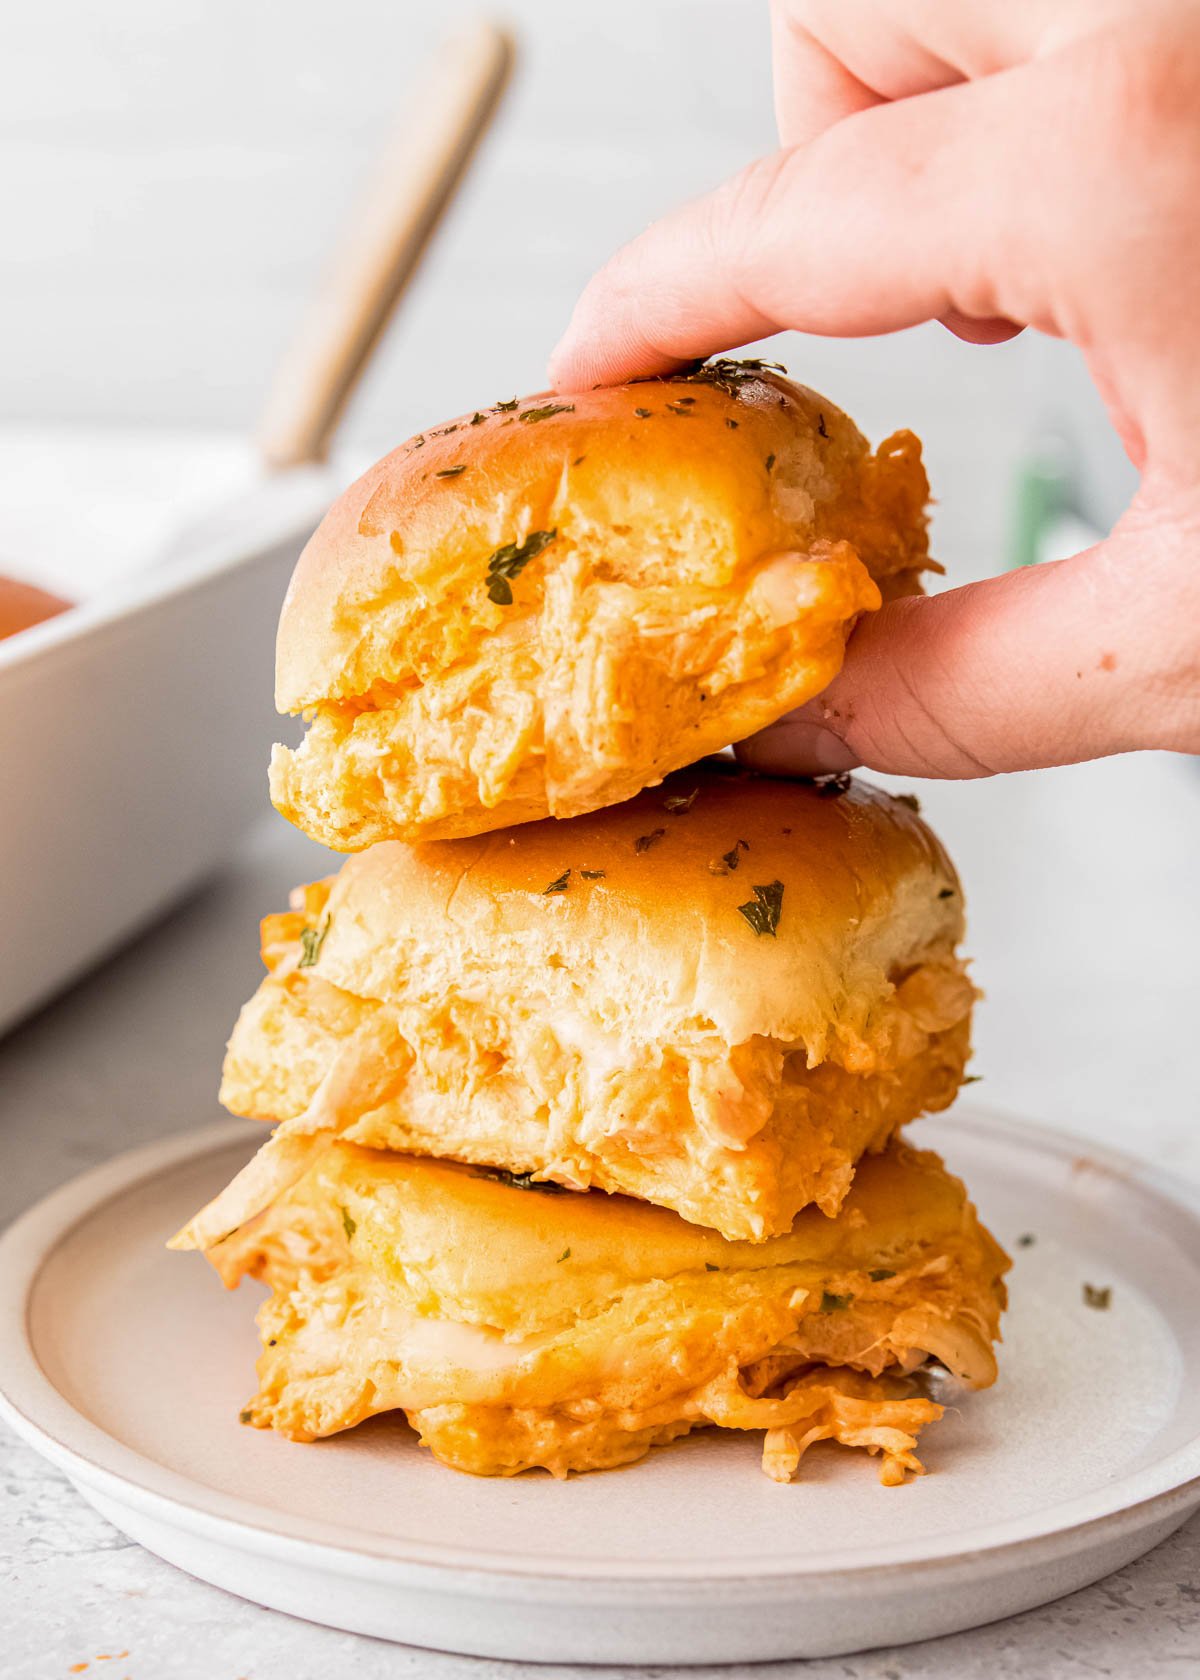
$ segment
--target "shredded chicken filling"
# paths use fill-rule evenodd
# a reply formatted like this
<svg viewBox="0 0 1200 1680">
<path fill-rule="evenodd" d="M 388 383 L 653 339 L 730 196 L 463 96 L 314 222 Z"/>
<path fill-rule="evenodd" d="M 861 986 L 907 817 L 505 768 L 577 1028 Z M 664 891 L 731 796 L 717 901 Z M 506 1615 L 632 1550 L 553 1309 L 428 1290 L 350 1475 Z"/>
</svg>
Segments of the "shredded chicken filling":
<svg viewBox="0 0 1200 1680">
<path fill-rule="evenodd" d="M 892 1483 L 921 1468 L 913 1450 L 918 1429 L 942 1411 L 903 1380 L 932 1356 L 972 1388 L 987 1386 L 996 1374 L 991 1347 L 998 1304 L 981 1258 L 948 1248 L 885 1274 L 790 1263 L 758 1274 L 686 1275 L 631 1286 L 567 1322 L 520 1335 L 420 1311 L 400 1268 L 390 1277 L 352 1258 L 362 1239 L 342 1241 L 333 1222 L 342 1209 L 260 1220 L 210 1255 L 229 1287 L 245 1272 L 259 1276 L 274 1290 L 258 1315 L 265 1350 L 259 1364 L 260 1390 L 246 1409 L 250 1421 L 304 1441 L 334 1433 L 379 1413 L 402 1410 L 435 1454 L 456 1467 L 484 1474 L 510 1474 L 538 1465 L 558 1474 L 630 1461 L 658 1442 L 702 1426 L 766 1430 L 763 1469 L 777 1479 L 790 1479 L 809 1444 L 827 1437 L 882 1453 L 881 1477 Z"/>
<path fill-rule="evenodd" d="M 279 808 L 337 849 L 355 849 L 409 830 L 427 837 L 455 834 L 462 814 L 505 807 L 506 817 L 548 812 L 565 817 L 628 797 L 650 781 L 746 733 L 825 687 L 840 667 L 847 627 L 858 613 L 879 606 L 880 592 L 848 543 L 819 542 L 810 553 L 771 554 L 748 569 L 740 595 L 696 585 L 637 587 L 601 576 L 580 554 L 565 556 L 547 572 L 537 617 L 525 614 L 480 637 L 469 653 L 422 683 L 381 687 L 353 701 L 316 704 L 305 740 L 296 751 L 276 747 L 271 768 L 272 797 Z"/>
</svg>

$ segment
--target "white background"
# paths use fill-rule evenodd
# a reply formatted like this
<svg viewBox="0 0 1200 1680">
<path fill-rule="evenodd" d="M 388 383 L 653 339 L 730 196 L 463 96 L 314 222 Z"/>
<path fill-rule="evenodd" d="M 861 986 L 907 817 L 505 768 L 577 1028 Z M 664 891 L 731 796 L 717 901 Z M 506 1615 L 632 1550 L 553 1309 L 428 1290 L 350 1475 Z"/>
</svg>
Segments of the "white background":
<svg viewBox="0 0 1200 1680">
<path fill-rule="evenodd" d="M 475 8 L 381 0 L 111 0 L 56 0 L 7 8 L 0 51 L 0 422 L 77 422 L 237 435 L 250 431 L 272 369 L 314 286 L 361 177 L 405 106 L 432 42 Z M 710 185 L 774 142 L 764 11 L 749 0 L 514 0 L 505 11 L 523 39 L 519 72 L 496 129 L 347 419 L 350 441 L 373 452 L 457 410 L 541 386 L 545 358 L 586 276 L 612 249 L 672 202 Z M 989 1102 L 1200 1171 L 1194 1048 L 1198 1018 L 1197 767 L 1188 761 L 1146 756 L 982 784 L 919 789 L 965 878 L 981 1005 L 976 1066 Z M 150 945 L 0 1046 L 0 1088 L 27 1138 L 43 1137 L 39 1108 L 57 1117 L 40 1154 L 22 1149 L 18 1182 L 34 1192 L 122 1141 L 187 1122 L 172 1089 L 193 1109 L 213 1085 L 231 1005 L 253 984 L 254 917 L 276 906 L 293 874 L 321 871 L 312 850 L 269 827 L 240 876 L 242 897 L 203 901 L 171 937 L 198 954 L 189 982 L 210 1004 L 192 1018 L 148 970 Z M 935 545 L 953 584 L 1001 569 L 1008 546 L 1014 471 L 1037 434 L 1064 419 L 1107 477 L 1092 506 L 1115 507 L 1128 477 L 1110 468 L 1099 412 L 1072 351 L 1032 337 L 980 351 L 933 327 L 887 340 L 838 344 L 792 338 L 777 353 L 799 377 L 843 404 L 873 437 L 906 423 L 924 435 L 936 498 Z M 152 1616 L 159 1674 L 216 1677 L 173 1637 L 178 1625 L 229 1631 L 221 1673 L 269 1674 L 262 1624 L 138 1555 L 109 1554 L 113 1543 L 22 1453 L 12 1474 L 31 1480 L 21 1523 L 53 1504 L 52 1544 L 25 1554 L 19 1582 L 50 1568 L 65 1616 L 52 1651 L 40 1649 L 36 1614 L 24 1623 L 31 1676 L 50 1676 L 121 1636 L 123 1595 L 163 1594 L 165 1622 Z M 1019 1647 L 1001 1629 L 945 1667 L 911 1653 L 890 1654 L 886 1673 L 1083 1673 L 1067 1662 L 1065 1609 L 1057 1621 L 1025 1617 Z M 337 1654 L 331 1673 L 434 1672 L 449 1664 L 396 1654 L 380 1667 L 356 1643 L 287 1624 L 288 1674 Z M 1092 1654 L 1120 1673 L 1150 1673 L 1153 1591 L 1123 1661 L 1124 1611 Z M 1163 1672 L 1194 1650 L 1186 1618 L 1154 1646 Z M 44 505 L 48 527 L 74 490 L 50 459 Z M 0 450 L 0 507 L 20 490 Z M 869 1658 L 844 1672 L 885 1673 Z M 820 227 L 806 259 L 821 264 Z"/>
</svg>

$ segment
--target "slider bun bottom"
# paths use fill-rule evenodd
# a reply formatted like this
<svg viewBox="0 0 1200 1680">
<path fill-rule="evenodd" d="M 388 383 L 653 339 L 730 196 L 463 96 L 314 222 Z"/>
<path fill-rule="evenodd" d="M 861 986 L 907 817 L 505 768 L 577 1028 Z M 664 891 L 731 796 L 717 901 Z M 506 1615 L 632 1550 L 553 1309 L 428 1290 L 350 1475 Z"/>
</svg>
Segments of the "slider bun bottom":
<svg viewBox="0 0 1200 1680">
<path fill-rule="evenodd" d="M 687 1225 L 670 1212 L 597 1192 L 553 1194 L 516 1188 L 464 1168 L 335 1144 L 277 1204 L 208 1252 L 227 1285 L 254 1274 L 273 1291 L 258 1315 L 264 1348 L 248 1420 L 302 1441 L 333 1433 L 383 1412 L 401 1410 L 443 1463 L 478 1474 L 507 1475 L 538 1466 L 557 1474 L 624 1463 L 697 1426 L 767 1430 L 764 1468 L 786 1480 L 813 1439 L 832 1438 L 879 1453 L 884 1481 L 920 1468 L 913 1451 L 918 1430 L 941 1413 L 905 1379 L 928 1355 L 939 1359 L 969 1387 L 991 1383 L 1006 1260 L 937 1156 L 898 1145 L 865 1166 L 837 1221 L 809 1210 L 787 1235 L 761 1245 L 737 1243 Z"/>
</svg>

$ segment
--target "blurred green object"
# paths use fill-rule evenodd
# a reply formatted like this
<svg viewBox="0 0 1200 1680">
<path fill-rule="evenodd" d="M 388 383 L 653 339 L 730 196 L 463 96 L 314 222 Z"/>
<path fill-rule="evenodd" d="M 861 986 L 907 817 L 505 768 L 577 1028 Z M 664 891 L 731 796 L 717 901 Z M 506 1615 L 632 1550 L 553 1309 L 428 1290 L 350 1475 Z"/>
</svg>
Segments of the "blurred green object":
<svg viewBox="0 0 1200 1680">
<path fill-rule="evenodd" d="M 1060 523 L 1065 515 L 1074 511 L 1074 475 L 1069 444 L 1060 432 L 1045 432 L 1034 444 L 1017 470 L 1006 568 L 1012 569 L 1035 564 L 1044 558 L 1046 534 Z"/>
</svg>

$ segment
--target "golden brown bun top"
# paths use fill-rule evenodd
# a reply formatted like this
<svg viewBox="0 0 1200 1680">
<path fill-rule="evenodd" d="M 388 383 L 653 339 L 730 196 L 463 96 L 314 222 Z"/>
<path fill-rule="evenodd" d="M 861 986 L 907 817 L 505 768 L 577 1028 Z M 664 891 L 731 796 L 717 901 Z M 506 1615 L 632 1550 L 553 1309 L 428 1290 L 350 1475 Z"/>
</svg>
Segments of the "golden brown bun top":
<svg viewBox="0 0 1200 1680">
<path fill-rule="evenodd" d="M 962 1183 L 947 1172 L 936 1154 L 897 1144 L 861 1163 L 847 1202 L 835 1220 L 810 1207 L 799 1215 L 789 1233 L 759 1244 L 728 1240 L 661 1207 L 601 1192 L 547 1194 L 544 1187 L 528 1190 L 498 1181 L 481 1169 L 338 1144 L 324 1153 L 294 1194 L 346 1209 L 352 1252 L 420 1298 L 426 1311 L 510 1330 L 535 1330 L 587 1310 L 634 1284 L 686 1275 L 806 1264 L 837 1271 L 918 1264 L 922 1247 L 938 1254 L 961 1246 L 974 1263 L 1002 1272 L 1005 1258 L 977 1224 Z"/>
<path fill-rule="evenodd" d="M 670 1039 L 693 1028 L 738 1044 L 757 1034 L 805 1042 L 812 1060 L 820 1059 L 831 1028 L 864 1034 L 871 1011 L 924 953 L 949 950 L 963 929 L 958 879 L 943 849 L 910 805 L 860 781 L 819 786 L 753 776 L 725 760 L 709 760 L 618 806 L 567 820 L 549 819 L 473 838 L 418 846 L 384 842 L 348 860 L 335 880 L 326 910 L 326 931 L 313 974 L 361 997 L 385 999 L 466 993 L 502 1008 L 552 1008 L 560 998 L 613 1025 L 636 1022 L 637 1037 Z"/>
<path fill-rule="evenodd" d="M 276 699 L 281 712 L 369 694 L 374 684 L 406 686 L 442 670 L 487 634 L 512 627 L 540 605 L 545 575 L 573 549 L 601 557 L 612 577 L 629 583 L 693 582 L 718 588 L 764 553 L 810 549 L 819 540 L 850 542 L 873 577 L 909 590 L 927 558 L 925 504 L 928 490 L 916 438 L 900 432 L 874 455 L 855 425 L 828 400 L 755 364 L 719 362 L 688 378 L 641 382 L 567 395 L 539 395 L 469 414 L 418 435 L 375 465 L 334 503 L 298 562 L 283 608 L 277 644 Z M 559 534 L 511 583 L 515 604 L 499 605 L 488 598 L 488 561 L 501 547 L 550 530 Z"/>
</svg>

